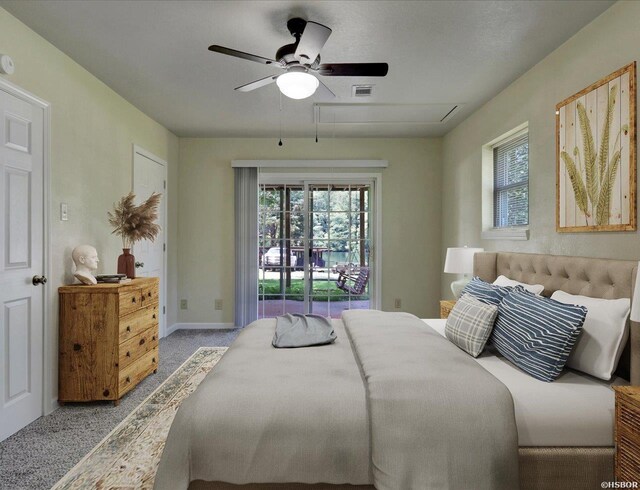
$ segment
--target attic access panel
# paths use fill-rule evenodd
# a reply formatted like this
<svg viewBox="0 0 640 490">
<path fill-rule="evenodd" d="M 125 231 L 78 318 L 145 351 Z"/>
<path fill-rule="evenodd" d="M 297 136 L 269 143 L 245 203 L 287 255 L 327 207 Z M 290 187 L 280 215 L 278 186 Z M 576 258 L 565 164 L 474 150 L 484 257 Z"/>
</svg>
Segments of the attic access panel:
<svg viewBox="0 0 640 490">
<path fill-rule="evenodd" d="M 398 123 L 431 124 L 440 124 L 445 122 L 460 108 L 461 104 L 450 103 L 434 104 L 357 104 L 321 103 L 314 105 L 314 119 L 319 124 L 353 124 Z"/>
</svg>

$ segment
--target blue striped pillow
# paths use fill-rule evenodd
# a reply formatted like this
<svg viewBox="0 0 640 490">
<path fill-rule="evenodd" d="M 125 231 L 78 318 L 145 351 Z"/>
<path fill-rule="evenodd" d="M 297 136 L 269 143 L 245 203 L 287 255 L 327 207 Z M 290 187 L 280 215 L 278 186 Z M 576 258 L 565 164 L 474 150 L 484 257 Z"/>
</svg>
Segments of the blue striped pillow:
<svg viewBox="0 0 640 490">
<path fill-rule="evenodd" d="M 586 307 L 566 304 L 547 298 L 535 295 L 518 286 L 514 290 L 506 294 L 499 306 L 499 310 L 491 338 L 492 343 L 502 355 L 521 369 L 537 379 L 548 382 L 555 380 L 561 373 L 582 328 L 587 312 Z"/>
<path fill-rule="evenodd" d="M 514 288 L 508 287 L 503 287 L 488 283 L 475 276 L 465 287 L 460 295 L 469 294 L 484 303 L 498 306 L 505 295 Z"/>
</svg>

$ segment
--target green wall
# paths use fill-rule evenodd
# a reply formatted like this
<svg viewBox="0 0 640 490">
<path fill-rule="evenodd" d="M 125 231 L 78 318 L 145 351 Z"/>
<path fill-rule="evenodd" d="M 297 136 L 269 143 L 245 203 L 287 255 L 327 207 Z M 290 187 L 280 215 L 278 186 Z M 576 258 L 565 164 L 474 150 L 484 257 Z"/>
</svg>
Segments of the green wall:
<svg viewBox="0 0 640 490">
<path fill-rule="evenodd" d="M 179 284 L 180 298 L 188 299 L 189 309 L 179 311 L 179 322 L 233 323 L 234 279 L 234 184 L 231 160 L 375 159 L 388 160 L 390 166 L 382 171 L 382 309 L 394 310 L 394 298 L 401 298 L 403 310 L 422 316 L 434 317 L 438 313 L 441 228 L 441 139 L 322 139 L 316 144 L 313 139 L 290 139 L 280 148 L 275 139 L 239 138 L 180 138 L 179 209 Z M 224 311 L 214 311 L 213 299 L 224 299 Z"/>
<path fill-rule="evenodd" d="M 557 103 L 640 57 L 640 2 L 622 1 L 615 4 L 523 75 L 445 136 L 443 142 L 443 176 L 442 187 L 448 191 L 443 196 L 442 262 L 447 247 L 464 245 L 481 246 L 488 250 L 515 251 L 628 259 L 640 259 L 640 242 L 637 232 L 555 233 L 556 176 L 555 107 Z M 530 182 L 530 239 L 526 241 L 481 240 L 481 146 L 527 121 L 529 122 Z M 443 297 L 451 297 L 449 286 L 454 276 L 442 275 L 441 290 Z"/>
<path fill-rule="evenodd" d="M 168 289 L 168 304 L 175 304 L 177 278 L 176 243 L 178 138 L 161 125 L 147 116 L 63 53 L 4 10 L 0 8 L 0 44 L 2 52 L 10 54 L 17 66 L 14 75 L 1 77 L 51 104 L 51 200 L 50 205 L 51 265 L 49 309 L 50 319 L 45 332 L 45 361 L 47 377 L 45 381 L 47 410 L 53 409 L 51 401 L 57 392 L 57 287 L 73 280 L 71 273 L 71 251 L 77 245 L 87 243 L 97 247 L 101 262 L 99 272 L 115 272 L 117 257 L 121 252 L 121 241 L 112 234 L 105 215 L 116 200 L 132 189 L 132 146 L 137 144 L 168 162 L 168 248 L 169 252 Z M 64 222 L 59 219 L 60 202 L 69 204 L 69 220 Z M 169 310 L 167 325 L 176 323 L 175 309 Z"/>
</svg>

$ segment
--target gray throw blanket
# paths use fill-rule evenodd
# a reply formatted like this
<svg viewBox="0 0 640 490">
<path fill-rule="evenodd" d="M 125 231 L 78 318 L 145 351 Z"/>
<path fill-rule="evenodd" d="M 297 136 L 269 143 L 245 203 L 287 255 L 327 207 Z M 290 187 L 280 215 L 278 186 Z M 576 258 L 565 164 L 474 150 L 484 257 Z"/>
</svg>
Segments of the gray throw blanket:
<svg viewBox="0 0 640 490">
<path fill-rule="evenodd" d="M 237 484 L 284 482 L 364 485 L 370 483 L 369 454 L 369 437 L 365 390 L 360 371 L 341 320 L 332 321 L 338 337 L 334 343 L 321 348 L 277 349 L 270 346 L 277 320 L 272 318 L 259 320 L 244 328 L 224 356 L 191 396 L 182 403 L 171 426 L 155 481 L 155 490 L 186 490 L 192 480 L 219 481 Z"/>
<path fill-rule="evenodd" d="M 276 327 L 274 336 L 272 340 L 272 346 L 279 348 L 290 348 L 323 345 L 332 343 L 337 339 L 332 323 L 326 318 L 318 315 L 288 314 L 276 317 Z"/>
<path fill-rule="evenodd" d="M 269 345 L 277 325 L 274 319 L 260 320 L 245 328 L 225 355 L 178 410 L 169 433 L 155 480 L 155 490 L 186 490 L 194 481 L 225 482 L 240 485 L 252 483 L 282 483 L 374 485 L 377 490 L 514 490 L 518 488 L 518 447 L 513 403 L 508 389 L 472 358 L 410 314 L 367 311 L 343 312 L 343 321 L 332 321 L 338 337 L 334 343 L 318 349 L 275 349 Z"/>
<path fill-rule="evenodd" d="M 426 489 L 471 490 L 513 490 L 518 488 L 518 445 L 513 400 L 506 386 L 445 338 L 423 324 L 417 317 L 407 313 L 390 313 L 367 310 L 343 311 L 342 318 L 367 385 L 373 479 L 377 490 L 422 490 Z"/>
</svg>

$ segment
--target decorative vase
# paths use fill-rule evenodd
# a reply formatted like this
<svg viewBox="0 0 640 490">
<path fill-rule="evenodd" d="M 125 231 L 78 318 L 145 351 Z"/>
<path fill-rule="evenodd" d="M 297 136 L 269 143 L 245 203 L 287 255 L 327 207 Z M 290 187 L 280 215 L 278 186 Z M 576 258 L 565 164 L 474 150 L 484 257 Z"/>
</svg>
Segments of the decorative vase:
<svg viewBox="0 0 640 490">
<path fill-rule="evenodd" d="M 135 274 L 135 258 L 130 252 L 130 248 L 123 248 L 123 254 L 118 257 L 118 261 L 117 274 L 126 274 L 127 277 L 132 279 L 136 277 Z"/>
</svg>

